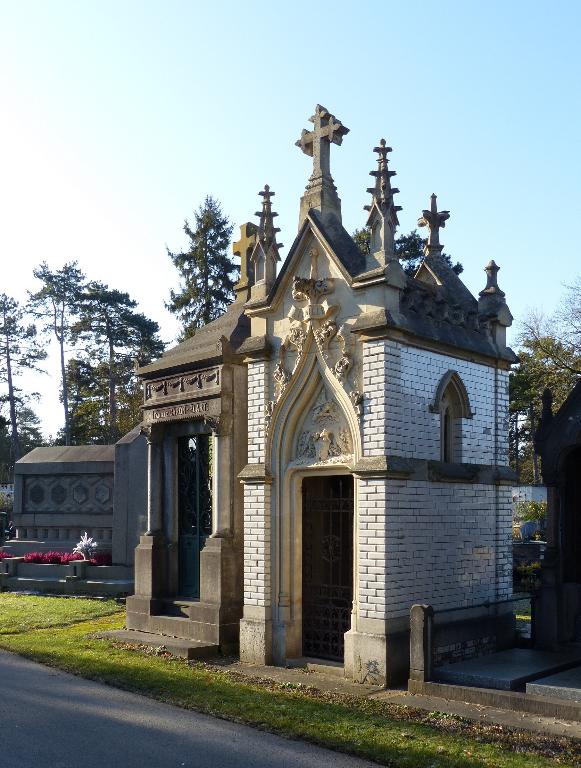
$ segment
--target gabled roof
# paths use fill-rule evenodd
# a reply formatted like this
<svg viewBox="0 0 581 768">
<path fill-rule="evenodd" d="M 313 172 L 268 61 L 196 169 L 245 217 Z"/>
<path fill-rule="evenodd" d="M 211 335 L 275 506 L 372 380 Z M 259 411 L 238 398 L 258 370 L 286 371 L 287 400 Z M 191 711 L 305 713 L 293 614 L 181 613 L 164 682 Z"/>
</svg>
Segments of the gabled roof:
<svg viewBox="0 0 581 768">
<path fill-rule="evenodd" d="M 340 264 L 350 276 L 354 277 L 366 270 L 365 258 L 358 248 L 354 241 L 336 216 L 332 215 L 327 216 L 324 224 L 318 211 L 310 209 L 278 274 L 268 296 L 258 302 L 248 302 L 247 306 L 252 307 L 267 306 L 272 303 L 291 266 L 295 262 L 297 253 L 308 229 L 312 229 L 317 236 L 337 259 Z"/>
<path fill-rule="evenodd" d="M 152 363 L 139 368 L 137 374 L 146 378 L 151 378 L 156 375 L 160 375 L 167 371 L 173 371 L 206 361 L 215 361 L 223 356 L 223 340 L 233 349 L 237 349 L 250 334 L 250 321 L 244 314 L 244 301 L 236 300 L 227 309 L 224 314 L 197 330 L 193 336 L 180 343 L 168 350 L 157 360 Z"/>
</svg>

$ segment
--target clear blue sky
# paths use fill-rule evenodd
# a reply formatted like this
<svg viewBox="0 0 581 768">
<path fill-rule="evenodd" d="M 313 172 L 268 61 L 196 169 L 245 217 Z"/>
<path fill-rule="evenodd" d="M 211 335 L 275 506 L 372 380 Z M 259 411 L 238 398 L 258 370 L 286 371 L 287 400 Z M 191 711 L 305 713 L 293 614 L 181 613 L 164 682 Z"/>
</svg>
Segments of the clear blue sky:
<svg viewBox="0 0 581 768">
<path fill-rule="evenodd" d="M 465 265 L 464 280 L 473 293 L 485 286 L 483 267 L 493 257 L 501 267 L 499 282 L 517 321 L 530 305 L 552 310 L 562 294 L 562 284 L 581 271 L 576 232 L 581 205 L 580 2 L 413 2 L 237 2 L 64 0 L 0 0 L 0 91 L 2 99 L 0 189 L 0 248 L 3 278 L 1 290 L 22 299 L 33 285 L 32 268 L 45 258 L 54 267 L 76 258 L 89 276 L 130 292 L 145 313 L 160 322 L 165 339 L 174 337 L 177 326 L 162 304 L 178 280 L 165 252 L 165 243 L 175 250 L 184 244 L 181 225 L 208 193 L 217 197 L 236 226 L 253 218 L 264 182 L 274 188 L 282 242 L 289 248 L 296 233 L 299 199 L 310 172 L 310 160 L 293 145 L 318 101 L 352 129 L 340 148 L 332 148 L 332 170 L 343 204 L 343 220 L 348 231 L 362 225 L 376 142 L 383 136 L 393 148 L 390 165 L 398 174 L 401 233 L 411 230 L 433 191 L 451 216 L 442 238 L 448 252 Z M 42 412 L 46 433 L 54 433 L 61 423 L 56 360 L 49 361 L 51 375 L 33 382 L 45 395 Z"/>
</svg>

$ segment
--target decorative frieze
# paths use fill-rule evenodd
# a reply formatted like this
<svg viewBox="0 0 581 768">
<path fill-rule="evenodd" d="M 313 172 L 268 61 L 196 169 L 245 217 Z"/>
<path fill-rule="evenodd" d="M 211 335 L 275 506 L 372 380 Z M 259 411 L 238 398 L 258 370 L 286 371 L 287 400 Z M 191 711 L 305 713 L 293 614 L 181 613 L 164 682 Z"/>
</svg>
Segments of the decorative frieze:
<svg viewBox="0 0 581 768">
<path fill-rule="evenodd" d="M 191 372 L 177 376 L 173 376 L 145 383 L 145 404 L 149 405 L 153 402 L 169 399 L 180 399 L 184 396 L 201 396 L 206 394 L 210 391 L 217 391 L 220 387 L 220 366 Z"/>
</svg>

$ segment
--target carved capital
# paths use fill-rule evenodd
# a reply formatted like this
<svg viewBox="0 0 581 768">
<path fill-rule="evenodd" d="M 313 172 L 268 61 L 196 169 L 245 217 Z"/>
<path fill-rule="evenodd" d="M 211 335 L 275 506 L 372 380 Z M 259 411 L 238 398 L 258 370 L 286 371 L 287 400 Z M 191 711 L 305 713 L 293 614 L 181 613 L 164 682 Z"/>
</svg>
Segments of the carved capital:
<svg viewBox="0 0 581 768">
<path fill-rule="evenodd" d="M 219 415 L 211 415 L 205 416 L 203 420 L 205 425 L 210 428 L 213 433 L 219 436 L 227 435 L 232 431 L 233 421 L 232 415 L 227 413 L 223 413 Z"/>
</svg>

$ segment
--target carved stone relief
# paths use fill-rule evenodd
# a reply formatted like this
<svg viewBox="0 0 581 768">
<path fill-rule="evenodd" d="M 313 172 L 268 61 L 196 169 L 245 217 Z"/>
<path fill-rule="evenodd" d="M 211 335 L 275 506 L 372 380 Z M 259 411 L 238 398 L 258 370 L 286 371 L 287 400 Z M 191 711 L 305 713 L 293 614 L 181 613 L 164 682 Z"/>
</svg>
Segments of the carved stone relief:
<svg viewBox="0 0 581 768">
<path fill-rule="evenodd" d="M 350 327 L 346 322 L 339 329 L 334 319 L 341 308 L 336 304 L 330 304 L 326 297 L 334 291 L 333 278 L 318 276 L 318 252 L 314 247 L 310 252 L 311 265 L 309 277 L 294 276 L 292 287 L 292 298 L 295 303 L 291 308 L 287 316 L 290 327 L 287 334 L 282 341 L 278 358 L 273 371 L 274 391 L 272 400 L 265 409 L 265 431 L 268 433 L 274 409 L 288 386 L 302 359 L 308 334 L 312 331 L 320 357 L 339 383 L 348 391 L 352 385 L 349 381 L 354 365 L 353 344 Z M 332 456 L 337 447 L 336 438 L 326 448 L 326 436 L 318 437 L 319 455 Z M 350 399 L 357 414 L 361 414 L 362 397 L 359 393 L 355 399 L 350 395 Z M 314 441 L 308 445 L 311 458 L 317 454 L 317 447 Z M 291 371 L 287 362 L 288 352 L 295 355 Z"/>
<path fill-rule="evenodd" d="M 351 434 L 340 408 L 336 402 L 330 399 L 323 389 L 315 405 L 304 420 L 297 443 L 295 462 L 299 464 L 328 463 L 350 460 L 353 453 L 353 444 Z"/>
</svg>

